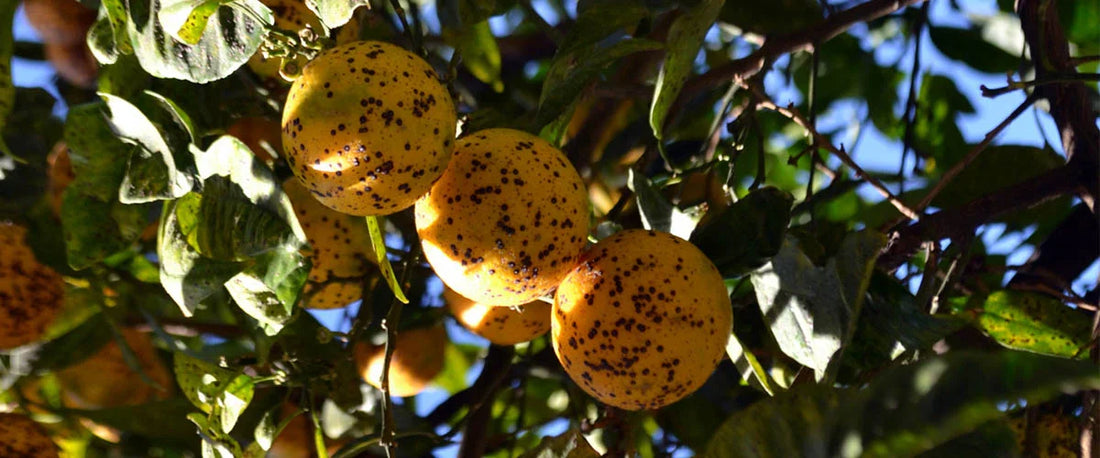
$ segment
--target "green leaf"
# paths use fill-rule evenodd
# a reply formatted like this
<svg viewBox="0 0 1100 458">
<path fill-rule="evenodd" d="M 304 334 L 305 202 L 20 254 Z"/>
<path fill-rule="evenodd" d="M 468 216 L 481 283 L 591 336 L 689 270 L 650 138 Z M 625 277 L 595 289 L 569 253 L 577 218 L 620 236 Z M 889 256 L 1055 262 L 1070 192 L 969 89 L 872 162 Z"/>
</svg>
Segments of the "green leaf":
<svg viewBox="0 0 1100 458">
<path fill-rule="evenodd" d="M 235 439 L 225 432 L 223 427 L 219 424 L 220 418 L 216 416 L 208 417 L 198 413 L 191 413 L 186 415 L 186 419 L 195 425 L 202 440 L 201 445 L 201 457 L 206 458 L 236 458 L 242 456 L 243 452 Z"/>
<path fill-rule="evenodd" d="M 158 17 L 163 5 L 162 0 L 129 0 L 127 30 L 136 55 L 142 67 L 151 75 L 160 78 L 181 79 L 198 83 L 205 83 L 223 78 L 244 64 L 257 50 L 263 41 L 264 33 L 273 23 L 273 16 L 267 8 L 260 6 L 256 0 L 235 0 L 214 12 L 197 43 L 192 45 L 178 41 L 165 31 Z"/>
<path fill-rule="evenodd" d="M 162 0 L 161 8 L 158 12 L 158 17 L 160 24 L 171 37 L 189 45 L 194 45 L 199 42 L 210 18 L 222 4 L 222 0 Z"/>
<path fill-rule="evenodd" d="M 15 99 L 15 88 L 13 84 L 11 70 L 11 62 L 14 51 L 13 21 L 18 2 L 11 1 L 0 4 L 0 132 L 3 132 L 7 124 L 8 117 L 14 107 Z M 0 153 L 11 156 L 12 152 L 5 141 L 0 136 Z"/>
<path fill-rule="evenodd" d="M 520 458 L 595 458 L 600 456 L 584 437 L 578 428 L 574 427 L 557 436 L 549 436 L 542 439 L 536 448 L 523 454 Z"/>
<path fill-rule="evenodd" d="M 468 387 L 466 380 L 467 373 L 474 362 L 478 359 L 482 349 L 473 345 L 455 343 L 445 346 L 443 371 L 433 380 L 434 384 L 452 394 L 456 393 Z"/>
<path fill-rule="evenodd" d="M 779 252 L 771 261 L 752 273 L 751 279 L 760 309 L 776 340 L 783 352 L 801 364 L 814 369 L 818 379 L 824 378 L 826 369 L 831 366 L 838 351 L 849 339 L 855 324 L 879 249 L 885 242 L 885 237 L 880 234 L 865 231 L 849 234 L 844 240 L 836 256 L 829 259 L 825 267 L 818 267 L 799 249 L 795 240 L 789 236 Z"/>
<path fill-rule="evenodd" d="M 1006 420 L 998 419 L 985 423 L 969 433 L 957 437 L 919 455 L 922 458 L 949 458 L 967 456 L 1000 457 L 1017 457 L 1021 455 L 1015 433 Z"/>
<path fill-rule="evenodd" d="M 690 241 L 701 249 L 711 260 L 726 278 L 741 275 L 762 265 L 779 252 L 789 223 L 793 196 L 774 187 L 765 187 L 754 191 L 716 215 L 707 215 L 691 234 Z"/>
<path fill-rule="evenodd" d="M 192 247 L 207 258 L 222 261 L 243 261 L 281 247 L 298 247 L 304 237 L 298 238 L 288 221 L 251 201 L 238 184 L 223 176 L 217 175 L 205 179 L 202 194 L 192 193 L 180 199 L 176 210 L 181 229 Z"/>
<path fill-rule="evenodd" d="M 723 22 L 733 25 L 745 31 L 765 36 L 791 33 L 801 30 L 822 20 L 823 14 L 820 4 L 813 0 L 776 0 L 770 1 L 748 0 L 726 0 L 721 11 L 720 18 Z"/>
<path fill-rule="evenodd" d="M 222 428 L 222 432 L 228 434 L 235 425 L 241 414 L 251 401 L 254 393 L 254 384 L 251 377 L 181 353 L 175 353 L 174 358 L 174 370 L 177 382 L 184 394 L 191 403 L 203 411 L 218 418 L 216 424 Z"/>
<path fill-rule="evenodd" d="M 725 0 L 701 0 L 698 4 L 688 9 L 674 21 L 668 32 L 666 57 L 657 79 L 649 115 L 650 125 L 657 139 L 662 139 L 667 111 L 675 101 L 684 83 L 693 72 L 693 63 L 707 32 L 714 23 Z"/>
<path fill-rule="evenodd" d="M 155 401 L 138 405 L 90 410 L 68 410 L 67 412 L 87 419 L 99 424 L 112 427 L 128 433 L 156 439 L 166 439 L 188 443 L 194 440 L 194 429 L 186 419 L 188 414 L 194 408 L 187 402 L 179 397 L 167 400 Z"/>
<path fill-rule="evenodd" d="M 944 209 L 961 205 L 972 200 L 1026 180 L 1064 164 L 1064 159 L 1052 150 L 1028 146 L 1012 145 L 989 146 L 951 181 L 945 185 L 940 193 L 932 200 L 932 206 Z"/>
<path fill-rule="evenodd" d="M 915 297 L 897 280 L 884 273 L 876 272 L 872 277 L 852 341 L 844 356 L 844 363 L 858 370 L 873 369 L 887 364 L 904 353 L 928 349 L 934 344 L 959 328 L 965 323 L 961 320 L 953 317 L 931 315 L 918 308 Z"/>
<path fill-rule="evenodd" d="M 115 63 L 121 55 L 132 55 L 134 52 L 128 32 L 129 17 L 123 0 L 101 0 L 98 18 L 89 30 L 86 42 L 93 55 L 100 64 L 107 65 Z"/>
<path fill-rule="evenodd" d="M 536 127 L 540 129 L 560 116 L 575 100 L 585 86 L 609 65 L 625 56 L 633 53 L 660 49 L 664 44 L 646 39 L 627 39 L 606 47 L 593 46 L 581 48 L 567 53 L 558 53 L 553 60 L 547 73 L 540 97 L 538 112 L 536 118 Z"/>
<path fill-rule="evenodd" d="M 105 102 L 107 110 L 107 122 L 118 137 L 136 147 L 129 159 L 129 164 L 119 192 L 119 200 L 123 203 L 130 204 L 177 198 L 191 190 L 193 182 L 190 176 L 177 168 L 172 152 L 156 127 L 140 110 L 122 98 L 108 94 L 100 94 L 101 99 Z"/>
<path fill-rule="evenodd" d="M 205 258 L 187 242 L 187 238 L 180 227 L 176 209 L 179 201 L 173 201 L 166 204 L 163 210 L 158 235 L 157 255 L 160 260 L 160 282 L 166 291 L 180 307 L 184 316 L 192 316 L 204 300 L 223 290 L 223 284 L 243 269 L 239 262 L 217 261 Z"/>
<path fill-rule="evenodd" d="M 475 24 L 463 29 L 457 33 L 446 33 L 451 31 L 446 29 L 443 34 L 456 50 L 461 52 L 462 62 L 469 72 L 479 80 L 492 86 L 495 92 L 503 92 L 504 85 L 501 79 L 501 58 L 499 48 L 495 38 L 492 34 L 487 20 Z"/>
<path fill-rule="evenodd" d="M 32 365 L 36 371 L 55 371 L 69 366 L 87 358 L 99 350 L 104 344 L 112 339 L 114 335 L 105 316 L 99 314 L 89 318 L 78 326 L 59 336 L 43 344 L 38 350 Z M 86 289 L 74 291 L 70 289 L 66 291 L 66 302 L 72 301 L 72 305 L 85 307 L 95 311 L 95 304 L 103 301 L 102 295 Z"/>
<path fill-rule="evenodd" d="M 863 389 L 836 389 L 820 385 L 803 385 L 773 398 L 766 398 L 732 415 L 718 431 L 702 456 L 711 457 L 830 456 L 911 456 L 936 447 L 1005 415 L 1001 405 L 1023 399 L 1030 403 L 1039 403 L 1062 394 L 1100 387 L 1100 373 L 1093 362 L 1068 360 L 1021 352 L 1006 351 L 997 353 L 960 352 L 932 357 L 914 364 L 895 367 L 882 372 Z"/>
<path fill-rule="evenodd" d="M 645 229 L 668 232 L 682 238 L 687 239 L 694 229 L 697 221 L 668 202 L 654 187 L 648 178 L 629 169 L 627 185 L 635 194 L 642 222 Z"/>
<path fill-rule="evenodd" d="M 1014 349 L 1069 358 L 1079 357 L 1089 341 L 1091 327 L 1088 316 L 1070 308 L 1058 300 L 1038 293 L 1002 290 L 990 294 L 978 308 L 960 310 L 955 313 L 971 318 L 976 326 L 1003 346 Z"/>
<path fill-rule="evenodd" d="M 577 3 L 577 20 L 570 28 L 557 52 L 558 55 L 565 55 L 581 49 L 593 46 L 610 35 L 620 31 L 633 32 L 633 27 L 650 14 L 644 3 L 632 0 L 590 0 Z"/>
<path fill-rule="evenodd" d="M 308 260 L 297 250 L 275 250 L 258 259 L 256 265 L 236 275 L 227 281 L 225 285 L 232 298 L 243 311 L 258 321 L 268 336 L 277 335 L 293 317 L 293 307 L 309 275 L 310 267 Z"/>
<path fill-rule="evenodd" d="M 352 18 L 355 9 L 361 6 L 366 6 L 370 8 L 369 0 L 306 0 L 306 4 L 310 10 L 314 12 L 321 20 L 325 26 L 331 29 L 344 25 Z"/>
<path fill-rule="evenodd" d="M 83 269 L 126 247 L 139 237 L 146 224 L 146 207 L 141 205 L 125 205 L 119 202 L 119 189 L 125 177 L 127 160 L 136 146 L 123 143 L 115 136 L 103 115 L 104 103 L 93 103 L 72 107 L 66 119 L 65 134 L 75 179 L 64 192 L 61 216 L 69 265 L 75 269 Z"/>
<path fill-rule="evenodd" d="M 929 35 L 934 45 L 944 56 L 962 63 L 980 72 L 1001 74 L 1016 70 L 1021 62 L 1021 58 L 1008 53 L 997 46 L 986 41 L 982 36 L 981 29 L 965 29 L 949 27 L 929 26 Z"/>
<path fill-rule="evenodd" d="M 192 143 L 196 142 L 200 138 L 196 134 L 196 127 L 189 115 L 174 101 L 165 96 L 152 91 L 147 90 L 142 93 L 153 99 L 159 107 L 166 111 L 175 125 L 180 127 L 187 135 L 187 139 Z"/>
<path fill-rule="evenodd" d="M 726 351 L 727 355 L 735 364 L 743 380 L 747 381 L 753 386 L 758 388 L 770 395 L 776 394 L 771 385 L 769 376 L 753 353 L 742 345 L 735 334 L 731 334 L 726 346 Z"/>
<path fill-rule="evenodd" d="M 378 223 L 378 218 L 374 216 L 365 217 L 370 235 L 375 257 L 378 261 L 381 272 L 387 284 L 393 293 L 395 297 L 403 303 L 408 304 L 409 302 L 405 296 L 401 285 L 395 274 L 388 257 L 382 231 Z"/>
</svg>

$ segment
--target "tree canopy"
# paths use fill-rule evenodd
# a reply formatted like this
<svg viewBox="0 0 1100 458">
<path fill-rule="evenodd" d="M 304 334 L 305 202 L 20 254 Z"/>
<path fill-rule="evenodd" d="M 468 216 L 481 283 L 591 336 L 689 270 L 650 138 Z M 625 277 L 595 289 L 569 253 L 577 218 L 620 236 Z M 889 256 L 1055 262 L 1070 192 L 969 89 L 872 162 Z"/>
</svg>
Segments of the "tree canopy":
<svg viewBox="0 0 1100 458">
<path fill-rule="evenodd" d="M 44 453 L 32 430 L 48 435 L 63 456 L 732 456 L 1094 456 L 1100 448 L 1100 318 L 1098 292 L 1100 157 L 1100 1 L 750 0 L 11 0 L 0 4 L 0 410 L 35 420 L 3 420 L 0 435 Z M 634 376 L 668 379 L 657 399 L 625 403 L 649 389 L 608 376 Z M 677 238 L 631 241 L 619 252 L 606 251 L 636 229 L 670 233 Z M 621 306 L 629 320 L 601 325 L 596 308 Z M 35 82 L 28 74 L 49 62 L 57 79 Z M 494 183 L 468 191 L 480 168 Z M 707 359 L 710 347 L 725 349 L 714 368 Z M 29 23 L 38 39 L 18 32 Z"/>
</svg>

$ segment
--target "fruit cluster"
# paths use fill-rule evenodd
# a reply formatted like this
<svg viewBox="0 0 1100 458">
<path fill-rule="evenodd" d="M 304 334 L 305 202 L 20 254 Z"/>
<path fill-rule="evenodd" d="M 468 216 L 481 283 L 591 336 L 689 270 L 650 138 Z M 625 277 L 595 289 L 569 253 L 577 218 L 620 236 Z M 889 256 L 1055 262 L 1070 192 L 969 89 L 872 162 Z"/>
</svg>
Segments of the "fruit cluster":
<svg viewBox="0 0 1100 458">
<path fill-rule="evenodd" d="M 426 260 L 447 288 L 444 299 L 459 322 L 496 344 L 509 345 L 530 340 L 551 329 L 553 347 L 566 372 L 587 392 L 606 404 L 631 410 L 660 408 L 698 389 L 721 360 L 731 328 L 731 312 L 724 282 L 714 265 L 695 246 L 670 234 L 638 230 L 622 231 L 588 248 L 589 208 L 583 180 L 562 152 L 537 136 L 511 129 L 486 129 L 455 138 L 456 110 L 449 93 L 428 62 L 393 44 L 368 41 L 338 45 L 308 62 L 290 89 L 282 116 L 282 142 L 288 163 L 307 193 L 334 211 L 351 215 L 389 215 L 415 205 L 415 225 Z M 391 367 L 394 395 L 415 395 L 440 369 L 444 334 L 441 328 L 400 333 Z M 378 386 L 383 354 L 381 347 L 361 343 L 355 352 L 365 379 Z M 352 257 L 354 241 L 334 248 L 311 236 L 317 254 L 331 250 Z M 552 307 L 540 300 L 556 291 Z M 340 228 L 337 216 L 324 220 Z M 332 240 L 351 242 L 339 234 Z"/>
</svg>

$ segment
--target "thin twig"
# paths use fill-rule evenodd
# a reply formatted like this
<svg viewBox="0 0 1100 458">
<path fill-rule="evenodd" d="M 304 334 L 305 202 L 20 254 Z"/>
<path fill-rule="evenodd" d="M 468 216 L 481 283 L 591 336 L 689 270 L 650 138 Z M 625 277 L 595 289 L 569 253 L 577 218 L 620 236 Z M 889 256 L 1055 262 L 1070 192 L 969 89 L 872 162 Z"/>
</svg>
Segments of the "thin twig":
<svg viewBox="0 0 1100 458">
<path fill-rule="evenodd" d="M 394 296 L 390 308 L 382 324 L 387 333 L 381 383 L 381 390 L 384 397 L 382 431 L 379 441 L 381 445 L 385 447 L 387 456 L 391 458 L 396 455 L 396 427 L 393 414 L 394 407 L 389 385 L 390 379 L 389 375 L 391 362 L 397 341 L 398 327 L 404 304 Z M 420 244 L 414 244 L 410 254 L 403 263 L 399 287 L 403 287 L 413 266 L 419 263 L 421 255 Z"/>
<path fill-rule="evenodd" d="M 1034 103 L 1036 96 L 1033 94 L 1027 97 L 1015 110 L 998 125 L 988 132 L 981 142 L 973 147 L 963 159 L 957 163 L 941 177 L 936 182 L 936 183 L 927 195 L 916 205 L 916 210 L 923 212 L 932 201 L 959 173 L 976 159 L 980 153 L 986 149 L 997 136 L 1021 114 L 1030 106 Z"/>
<path fill-rule="evenodd" d="M 1045 78 L 1028 81 L 1009 81 L 1005 87 L 995 88 L 989 88 L 984 85 L 980 86 L 983 97 L 992 98 L 1018 90 L 1044 85 L 1071 82 L 1084 82 L 1100 81 L 1100 74 L 1070 74 L 1066 75 L 1055 75 Z"/>
<path fill-rule="evenodd" d="M 758 106 L 775 111 L 788 118 L 808 131 L 818 142 L 820 147 L 827 149 L 845 164 L 853 169 L 858 177 L 864 179 L 902 214 L 912 220 L 920 219 L 919 214 L 908 206 L 887 189 L 883 183 L 873 176 L 865 171 L 841 148 L 835 147 L 828 138 L 816 131 L 802 114 L 795 107 L 780 107 L 757 87 L 751 85 L 750 89 L 756 93 L 759 99 Z"/>
<path fill-rule="evenodd" d="M 914 55 L 910 75 L 909 86 L 903 119 L 905 123 L 903 138 L 903 149 L 899 164 L 898 176 L 899 180 L 899 194 L 903 194 L 905 190 L 905 178 L 906 160 L 912 148 L 912 140 L 918 105 L 916 94 L 917 78 L 920 72 L 921 48 L 921 38 L 923 34 L 923 29 L 927 18 L 930 2 L 925 2 L 922 6 L 913 28 L 913 32 L 915 36 Z"/>
</svg>

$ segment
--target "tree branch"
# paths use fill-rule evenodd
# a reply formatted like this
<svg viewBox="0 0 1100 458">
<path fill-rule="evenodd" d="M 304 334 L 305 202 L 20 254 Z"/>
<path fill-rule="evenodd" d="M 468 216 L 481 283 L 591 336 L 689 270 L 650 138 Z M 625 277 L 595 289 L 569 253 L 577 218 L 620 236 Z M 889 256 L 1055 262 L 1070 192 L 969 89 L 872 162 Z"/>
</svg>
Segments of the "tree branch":
<svg viewBox="0 0 1100 458">
<path fill-rule="evenodd" d="M 822 43 L 842 33 L 854 25 L 879 18 L 913 4 L 919 3 L 926 0 L 872 0 L 832 15 L 820 23 L 805 30 L 785 35 L 781 35 L 767 38 L 762 47 L 749 55 L 713 69 L 688 81 L 681 92 L 681 96 L 693 94 L 701 90 L 723 84 L 731 80 L 745 80 L 759 72 L 765 66 L 766 62 L 782 55 L 810 47 L 816 43 Z"/>
<path fill-rule="evenodd" d="M 1078 168 L 1070 165 L 1065 165 L 1017 184 L 986 195 L 956 207 L 926 216 L 914 224 L 907 226 L 892 234 L 889 242 L 878 260 L 878 266 L 888 271 L 892 271 L 912 256 L 925 240 L 937 240 L 956 237 L 972 232 L 975 228 L 996 216 L 1009 211 L 1029 207 L 1046 201 L 1052 198 L 1079 191 L 1082 174 Z"/>
</svg>

